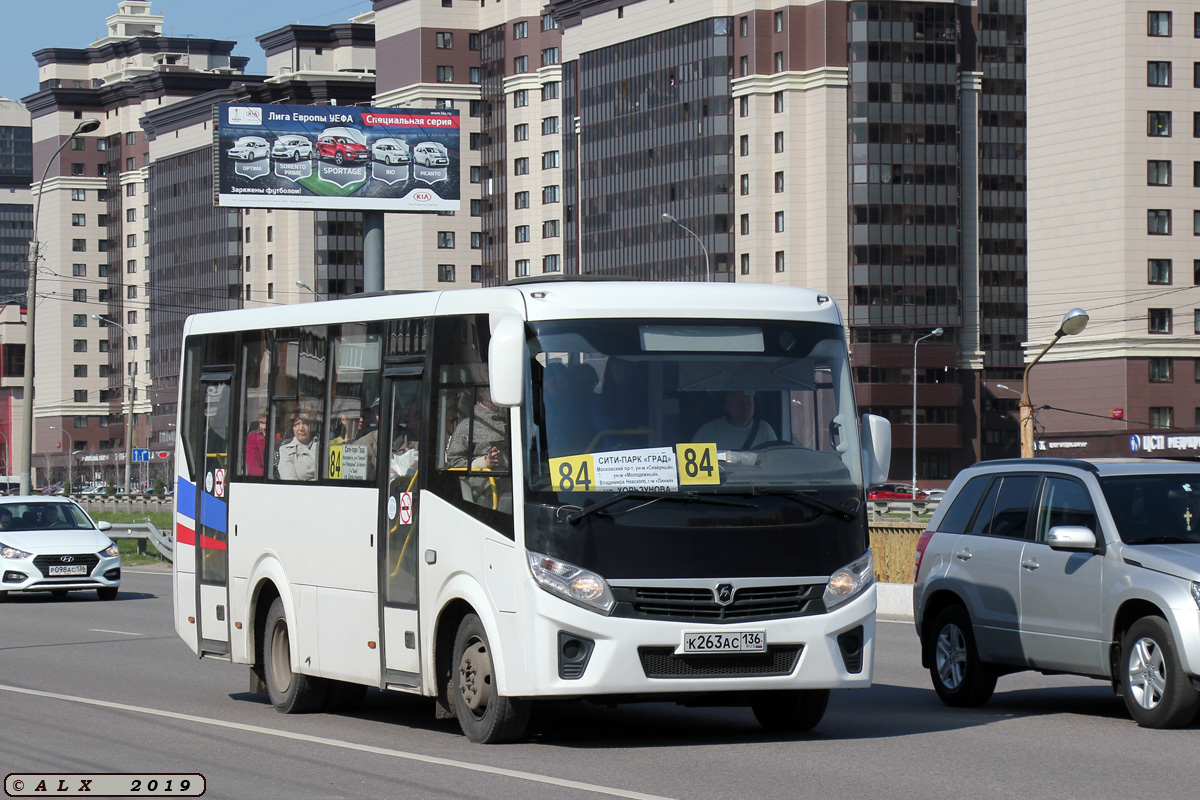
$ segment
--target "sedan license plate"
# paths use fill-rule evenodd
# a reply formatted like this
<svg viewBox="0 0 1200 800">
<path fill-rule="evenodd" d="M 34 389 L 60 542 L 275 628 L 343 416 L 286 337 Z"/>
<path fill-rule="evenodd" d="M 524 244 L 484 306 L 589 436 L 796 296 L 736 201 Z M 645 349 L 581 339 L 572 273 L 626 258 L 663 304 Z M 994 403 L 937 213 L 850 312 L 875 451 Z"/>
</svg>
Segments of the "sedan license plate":
<svg viewBox="0 0 1200 800">
<path fill-rule="evenodd" d="M 48 576 L 62 576 L 87 575 L 88 573 L 86 565 L 59 565 L 48 567 Z"/>
<path fill-rule="evenodd" d="M 764 652 L 767 645 L 765 631 L 761 630 L 751 631 L 692 631 L 683 633 L 681 646 L 677 652 L 684 653 L 720 653 L 743 652 Z"/>
</svg>

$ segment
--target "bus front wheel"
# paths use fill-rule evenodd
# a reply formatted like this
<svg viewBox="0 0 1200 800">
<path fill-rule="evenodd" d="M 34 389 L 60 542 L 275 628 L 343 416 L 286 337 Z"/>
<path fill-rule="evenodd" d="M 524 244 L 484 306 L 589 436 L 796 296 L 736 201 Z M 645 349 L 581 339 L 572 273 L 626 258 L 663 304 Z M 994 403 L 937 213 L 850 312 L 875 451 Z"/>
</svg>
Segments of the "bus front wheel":
<svg viewBox="0 0 1200 800">
<path fill-rule="evenodd" d="M 751 707 L 756 718 L 764 729 L 774 732 L 802 732 L 812 730 L 822 719 L 826 710 L 829 698 L 829 690 L 798 690 L 763 692 L 761 697 L 755 699 Z"/>
<path fill-rule="evenodd" d="M 295 673 L 291 670 L 289 628 L 282 599 L 276 597 L 270 608 L 263 633 L 264 639 L 263 653 L 265 678 L 270 699 L 275 708 L 282 713 L 300 713 L 319 710 L 325 700 L 326 684 L 322 679 Z"/>
<path fill-rule="evenodd" d="M 474 743 L 499 743 L 517 741 L 524 737 L 530 720 L 531 700 L 506 697 L 499 692 L 489 642 L 481 620 L 475 614 L 467 614 L 460 623 L 455 640 L 452 673 L 452 688 L 455 711 L 464 734 Z"/>
</svg>

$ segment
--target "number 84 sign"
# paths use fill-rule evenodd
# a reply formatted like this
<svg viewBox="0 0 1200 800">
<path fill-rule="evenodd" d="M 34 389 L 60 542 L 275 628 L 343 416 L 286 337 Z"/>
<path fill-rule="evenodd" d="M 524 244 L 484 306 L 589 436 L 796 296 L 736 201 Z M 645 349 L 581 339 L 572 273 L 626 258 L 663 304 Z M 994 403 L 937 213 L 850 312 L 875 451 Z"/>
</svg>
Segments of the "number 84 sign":
<svg viewBox="0 0 1200 800">
<path fill-rule="evenodd" d="M 716 463 L 716 446 L 712 443 L 685 443 L 670 447 L 583 454 L 550 459 L 551 477 L 555 490 L 561 492 L 612 491 L 628 490 L 675 491 L 681 486 L 711 484 L 719 484 L 720 478 Z"/>
</svg>

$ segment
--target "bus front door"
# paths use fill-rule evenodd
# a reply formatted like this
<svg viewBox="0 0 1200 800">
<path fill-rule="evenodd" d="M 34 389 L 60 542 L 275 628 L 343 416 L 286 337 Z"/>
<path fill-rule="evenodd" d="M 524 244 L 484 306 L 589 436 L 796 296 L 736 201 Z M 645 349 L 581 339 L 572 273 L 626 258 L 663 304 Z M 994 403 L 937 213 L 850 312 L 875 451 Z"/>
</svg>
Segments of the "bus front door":
<svg viewBox="0 0 1200 800">
<path fill-rule="evenodd" d="M 381 431 L 391 431 L 387 438 L 380 436 L 378 464 L 383 484 L 380 519 L 380 588 L 382 596 L 383 656 L 386 683 L 419 686 L 420 665 L 418 597 L 418 560 L 420 553 L 417 521 L 419 490 L 423 482 L 418 458 L 421 436 L 424 392 L 420 364 L 385 366 L 385 391 L 387 420 L 381 420 Z"/>
<path fill-rule="evenodd" d="M 228 516 L 227 493 L 230 462 L 229 456 L 233 418 L 230 385 L 232 370 L 201 373 L 203 411 L 195 453 L 203 454 L 203 464 L 196 489 L 196 555 L 197 591 L 200 655 L 228 655 L 230 651 L 228 611 Z"/>
</svg>

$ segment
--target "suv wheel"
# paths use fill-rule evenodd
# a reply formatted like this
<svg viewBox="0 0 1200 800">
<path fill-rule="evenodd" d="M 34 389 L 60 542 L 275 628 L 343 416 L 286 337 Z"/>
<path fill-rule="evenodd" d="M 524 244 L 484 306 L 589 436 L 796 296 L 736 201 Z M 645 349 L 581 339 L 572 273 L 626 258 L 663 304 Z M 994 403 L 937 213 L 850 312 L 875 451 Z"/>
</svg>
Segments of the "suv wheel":
<svg viewBox="0 0 1200 800">
<path fill-rule="evenodd" d="M 992 667 L 980 661 L 976 648 L 970 619 L 962 605 L 952 605 L 942 610 L 935 619 L 927 646 L 931 648 L 930 672 L 935 691 L 946 705 L 958 707 L 975 707 L 986 703 L 994 691 L 998 675 Z"/>
<path fill-rule="evenodd" d="M 1194 719 L 1200 706 L 1200 696 L 1183 670 L 1168 623 L 1159 616 L 1142 617 L 1132 625 L 1123 637 L 1121 649 L 1120 674 L 1125 704 L 1130 714 L 1140 726 L 1152 728 L 1174 728 L 1186 726 Z"/>
</svg>

